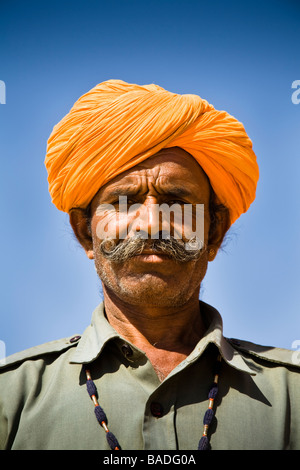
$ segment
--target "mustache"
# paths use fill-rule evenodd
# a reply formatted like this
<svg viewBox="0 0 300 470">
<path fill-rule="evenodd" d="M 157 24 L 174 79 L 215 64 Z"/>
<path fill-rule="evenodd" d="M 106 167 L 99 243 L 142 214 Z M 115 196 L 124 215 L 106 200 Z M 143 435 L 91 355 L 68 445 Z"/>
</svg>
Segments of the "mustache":
<svg viewBox="0 0 300 470">
<path fill-rule="evenodd" d="M 199 259 L 206 250 L 204 243 L 195 238 L 191 239 L 186 243 L 180 239 L 176 239 L 172 236 L 162 239 L 151 239 L 143 238 L 137 234 L 127 239 L 120 241 L 118 241 L 112 238 L 107 238 L 101 242 L 99 248 L 102 255 L 109 260 L 118 263 L 122 263 L 142 253 L 144 249 L 151 250 L 155 253 L 167 255 L 174 260 L 182 263 Z"/>
</svg>

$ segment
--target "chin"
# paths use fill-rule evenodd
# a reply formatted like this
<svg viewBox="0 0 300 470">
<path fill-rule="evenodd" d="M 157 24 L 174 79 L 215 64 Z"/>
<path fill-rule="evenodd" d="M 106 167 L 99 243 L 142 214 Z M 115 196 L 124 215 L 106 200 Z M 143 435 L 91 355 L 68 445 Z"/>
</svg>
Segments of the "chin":
<svg viewBox="0 0 300 470">
<path fill-rule="evenodd" d="M 188 272 L 182 279 L 182 275 L 177 277 L 175 273 L 166 275 L 158 272 L 138 273 L 127 273 L 122 276 L 122 273 L 117 273 L 109 272 L 99 265 L 98 274 L 107 291 L 109 291 L 111 296 L 116 296 L 122 301 L 128 304 L 137 306 L 170 307 L 181 306 L 187 303 L 194 293 L 198 284 L 194 282 Z"/>
<path fill-rule="evenodd" d="M 189 300 L 185 298 L 180 296 L 171 297 L 152 295 L 147 295 L 137 296 L 136 294 L 131 296 L 127 294 L 122 293 L 121 292 L 119 296 L 122 301 L 127 303 L 127 304 L 144 307 L 168 308 L 173 307 L 179 307 L 185 304 Z"/>
<path fill-rule="evenodd" d="M 140 305 L 141 307 L 145 306 L 160 307 L 171 307 L 184 305 L 188 301 L 191 296 L 191 293 L 178 290 L 178 284 L 176 288 L 171 288 L 164 283 L 157 283 L 153 284 L 149 283 L 139 283 L 136 285 L 130 285 L 121 283 L 117 287 L 107 286 L 119 299 L 129 304 L 137 306 Z"/>
</svg>

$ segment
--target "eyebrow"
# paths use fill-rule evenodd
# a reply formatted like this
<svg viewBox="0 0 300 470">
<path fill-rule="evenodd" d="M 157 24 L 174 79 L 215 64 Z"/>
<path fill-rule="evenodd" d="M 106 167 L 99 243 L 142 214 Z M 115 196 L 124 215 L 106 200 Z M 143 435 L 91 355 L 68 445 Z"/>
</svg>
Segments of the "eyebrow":
<svg viewBox="0 0 300 470">
<path fill-rule="evenodd" d="M 131 185 L 129 186 L 125 186 L 121 188 L 113 188 L 109 190 L 105 197 L 116 197 L 124 195 L 135 195 L 139 194 L 139 190 L 134 188 L 133 189 Z M 175 186 L 169 189 L 168 191 L 167 189 L 163 190 L 160 188 L 160 193 L 158 194 L 168 195 L 166 196 L 186 197 L 191 195 L 190 191 L 184 188 L 180 187 L 175 187 Z"/>
<path fill-rule="evenodd" d="M 173 187 L 168 191 L 164 191 L 164 195 L 165 194 L 172 196 L 182 197 L 186 197 L 191 195 L 191 192 L 186 189 L 187 188 L 177 187 Z"/>
<path fill-rule="evenodd" d="M 126 187 L 111 189 L 108 190 L 104 197 L 115 197 L 127 195 L 134 195 L 138 194 L 139 191 L 135 189 L 134 189 L 130 186 Z"/>
</svg>

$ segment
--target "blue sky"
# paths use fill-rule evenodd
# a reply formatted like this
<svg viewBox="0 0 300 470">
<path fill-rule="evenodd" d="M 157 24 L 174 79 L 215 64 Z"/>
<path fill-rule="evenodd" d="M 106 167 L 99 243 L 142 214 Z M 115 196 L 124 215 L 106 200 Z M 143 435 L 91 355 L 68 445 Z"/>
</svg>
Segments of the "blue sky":
<svg viewBox="0 0 300 470">
<path fill-rule="evenodd" d="M 82 332 L 89 323 L 93 310 L 101 300 L 101 287 L 94 268 L 74 239 L 66 214 L 58 211 L 50 201 L 44 164 L 47 140 L 54 126 L 69 110 L 78 97 L 100 82 L 112 77 L 139 84 L 156 83 L 173 92 L 198 94 L 213 104 L 216 109 L 224 109 L 242 121 L 253 143 L 260 167 L 260 177 L 255 204 L 232 227 L 225 248 L 210 266 L 202 288 L 201 298 L 218 308 L 223 318 L 225 335 L 245 339 L 262 344 L 291 348 L 294 341 L 300 340 L 300 249 L 299 186 L 300 166 L 300 106 L 292 103 L 292 81 L 300 80 L 299 55 L 300 33 L 300 6 L 298 1 L 223 1 L 208 2 L 191 0 L 177 1 L 157 0 L 63 1 L 2 0 L 0 7 L 0 79 L 6 83 L 6 104 L 0 105 L 0 127 L 1 289 L 0 340 L 4 341 L 7 355 L 44 342 Z"/>
</svg>

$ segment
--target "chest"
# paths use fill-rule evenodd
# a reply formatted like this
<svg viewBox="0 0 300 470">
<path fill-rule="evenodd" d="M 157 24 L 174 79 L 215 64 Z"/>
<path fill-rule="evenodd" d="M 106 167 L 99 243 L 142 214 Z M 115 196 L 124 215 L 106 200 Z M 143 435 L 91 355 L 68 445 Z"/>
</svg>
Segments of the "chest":
<svg viewBox="0 0 300 470">
<path fill-rule="evenodd" d="M 208 392 L 212 379 L 210 360 L 204 360 L 185 367 L 163 382 L 159 382 L 150 361 L 137 365 L 112 367 L 103 374 L 100 368 L 94 371 L 94 379 L 98 392 L 98 399 L 108 418 L 108 427 L 116 436 L 123 450 L 196 450 L 203 430 L 203 417 L 208 405 Z M 63 372 L 44 381 L 39 391 L 27 396 L 18 423 L 10 423 L 11 428 L 17 429 L 12 445 L 13 449 L 64 449 L 109 450 L 104 429 L 98 423 L 94 414 L 94 406 L 87 392 L 83 374 Z M 288 447 L 291 434 L 288 397 L 283 383 L 274 387 L 269 384 L 259 387 L 251 377 L 225 367 L 219 383 L 220 389 L 215 404 L 215 416 L 210 429 L 210 439 L 213 450 L 244 449 L 283 449 Z"/>
</svg>

